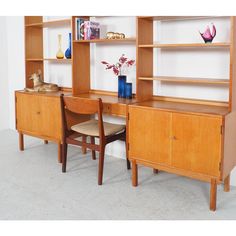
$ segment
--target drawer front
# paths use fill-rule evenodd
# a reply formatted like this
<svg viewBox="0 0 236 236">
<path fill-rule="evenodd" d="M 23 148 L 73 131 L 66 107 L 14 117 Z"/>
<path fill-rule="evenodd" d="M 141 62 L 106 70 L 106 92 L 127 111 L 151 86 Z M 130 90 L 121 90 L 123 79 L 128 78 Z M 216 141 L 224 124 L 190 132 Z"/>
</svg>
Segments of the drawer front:
<svg viewBox="0 0 236 236">
<path fill-rule="evenodd" d="M 116 104 L 104 103 L 103 106 L 103 112 L 107 114 L 121 116 L 126 116 L 126 111 L 127 105 L 123 104 Z"/>
</svg>

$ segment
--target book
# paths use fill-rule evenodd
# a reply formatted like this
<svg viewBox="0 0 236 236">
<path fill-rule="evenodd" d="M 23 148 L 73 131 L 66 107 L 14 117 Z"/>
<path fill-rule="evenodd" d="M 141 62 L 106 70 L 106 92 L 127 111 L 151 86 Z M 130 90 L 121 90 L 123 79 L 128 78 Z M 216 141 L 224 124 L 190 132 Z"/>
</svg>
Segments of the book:
<svg viewBox="0 0 236 236">
<path fill-rule="evenodd" d="M 83 40 L 84 38 L 84 19 L 80 18 L 75 18 L 75 32 L 76 40 Z"/>
<path fill-rule="evenodd" d="M 91 21 L 84 21 L 84 39 L 87 40 L 99 39 L 100 37 L 100 26 L 99 22 Z"/>
</svg>

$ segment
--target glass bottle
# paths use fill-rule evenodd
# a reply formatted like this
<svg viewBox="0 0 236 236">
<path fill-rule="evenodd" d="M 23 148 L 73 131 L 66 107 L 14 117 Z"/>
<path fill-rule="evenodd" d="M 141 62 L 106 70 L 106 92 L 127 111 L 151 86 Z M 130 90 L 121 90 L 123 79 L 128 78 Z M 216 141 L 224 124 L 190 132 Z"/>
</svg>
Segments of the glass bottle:
<svg viewBox="0 0 236 236">
<path fill-rule="evenodd" d="M 71 33 L 69 33 L 69 46 L 65 52 L 65 57 L 68 59 L 72 58 L 71 57 Z"/>
<path fill-rule="evenodd" d="M 61 41 L 62 35 L 60 34 L 58 34 L 58 50 L 56 56 L 57 59 L 63 59 L 64 58 L 64 54 L 61 48 Z"/>
</svg>

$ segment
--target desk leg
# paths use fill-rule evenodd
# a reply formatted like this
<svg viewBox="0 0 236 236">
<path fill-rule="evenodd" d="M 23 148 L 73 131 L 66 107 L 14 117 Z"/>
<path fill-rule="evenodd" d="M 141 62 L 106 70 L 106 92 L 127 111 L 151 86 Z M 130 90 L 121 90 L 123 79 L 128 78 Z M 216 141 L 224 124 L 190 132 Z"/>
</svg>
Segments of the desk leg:
<svg viewBox="0 0 236 236">
<path fill-rule="evenodd" d="M 230 190 L 230 174 L 225 178 L 224 183 L 224 190 L 225 192 L 229 192 Z"/>
<path fill-rule="evenodd" d="M 19 147 L 20 151 L 24 151 L 24 135 L 21 133 L 19 133 Z"/>
<path fill-rule="evenodd" d="M 216 210 L 216 206 L 217 192 L 217 183 L 216 179 L 211 179 L 211 183 L 210 196 L 210 209 L 211 211 L 215 211 Z"/>
<path fill-rule="evenodd" d="M 131 167 L 132 171 L 132 184 L 134 187 L 138 186 L 138 167 L 136 163 L 136 161 L 132 161 L 132 169 Z"/>
<path fill-rule="evenodd" d="M 62 163 L 62 144 L 60 143 L 58 143 L 58 162 L 61 163 Z"/>
</svg>

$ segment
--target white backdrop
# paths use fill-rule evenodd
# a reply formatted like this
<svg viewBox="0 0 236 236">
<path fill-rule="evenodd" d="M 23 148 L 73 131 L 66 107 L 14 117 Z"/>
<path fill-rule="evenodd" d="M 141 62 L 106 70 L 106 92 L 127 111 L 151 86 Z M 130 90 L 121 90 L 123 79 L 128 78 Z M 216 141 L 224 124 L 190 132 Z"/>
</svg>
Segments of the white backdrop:
<svg viewBox="0 0 236 236">
<path fill-rule="evenodd" d="M 24 79 L 25 75 L 24 66 L 24 17 L 0 17 L 1 35 L 1 39 L 5 46 L 1 52 L 5 53 L 4 60 L 1 60 L 1 79 L 0 83 L 1 95 L 1 123 L 2 121 L 2 109 L 5 111 L 4 116 L 5 128 L 9 127 L 15 130 L 15 115 L 14 92 L 16 90 L 24 88 Z M 217 51 L 215 52 L 211 51 L 211 55 L 203 55 L 204 59 L 199 54 L 196 58 L 196 51 L 185 51 L 181 53 L 177 52 L 162 51 L 163 60 L 156 60 L 161 55 L 157 54 L 154 57 L 157 67 L 155 67 L 154 74 L 162 75 L 199 76 L 207 75 L 207 77 L 220 78 L 228 78 L 228 57 L 225 51 Z M 135 45 L 122 45 L 113 47 L 105 45 L 96 45 L 91 48 L 92 55 L 91 82 L 91 87 L 95 89 L 100 89 L 116 91 L 117 87 L 117 82 L 115 76 L 109 71 L 104 71 L 104 66 L 100 64 L 100 60 L 106 60 L 114 63 L 123 52 L 130 58 L 135 58 Z M 188 25 L 179 26 L 180 22 L 176 23 L 165 23 L 165 29 L 161 27 L 162 34 L 170 36 L 163 38 L 158 38 L 161 34 L 155 34 L 155 40 L 168 43 L 179 42 L 201 42 L 201 39 L 196 32 L 198 29 L 197 21 L 194 21 L 192 26 Z M 224 89 L 215 88 L 217 93 L 215 91 L 204 93 L 204 88 L 200 87 L 195 90 L 186 86 L 175 86 L 168 84 L 162 84 L 160 90 L 155 91 L 155 93 L 164 93 L 164 88 L 168 95 L 180 95 L 203 96 L 209 99 L 222 99 L 226 100 L 227 94 Z M 54 82 L 60 82 L 60 84 L 66 86 L 71 84 L 71 64 L 61 65 L 49 63 L 45 67 L 45 79 Z M 55 30 L 45 30 L 45 37 L 44 41 L 45 45 L 45 57 L 54 57 L 57 47 L 57 34 L 62 32 L 63 38 L 63 49 L 66 50 L 68 43 L 68 29 L 60 29 Z M 135 17 L 125 17 L 120 21 L 119 28 L 115 28 L 113 25 L 114 16 L 109 18 L 109 25 L 106 18 L 99 18 L 100 23 L 108 26 L 107 30 L 120 31 L 131 37 L 135 35 Z M 226 19 L 219 19 L 215 21 L 217 29 L 217 36 L 215 40 L 224 41 L 229 39 L 227 21 Z M 125 157 L 124 144 L 120 142 L 108 146 L 107 153 L 117 157 Z M 129 80 L 135 82 L 135 68 L 128 73 Z M 205 26 L 211 22 L 204 20 L 199 26 L 200 30 L 204 30 Z M 232 185 L 236 185 L 236 169 L 232 174 Z M 112 117 L 112 122 L 124 123 L 124 120 L 120 118 L 113 119 Z M 181 38 L 184 34 L 189 36 L 185 40 Z M 189 37 L 191 32 L 195 32 L 193 38 Z M 181 66 L 178 68 L 173 65 L 177 63 Z M 168 41 L 171 34 L 172 41 Z M 105 117 L 106 120 L 110 120 L 111 118 Z M 7 76 L 8 80 L 2 80 Z M 224 32 L 221 27 L 226 29 Z M 194 74 L 189 73 L 193 70 Z M 4 32 L 4 24 L 6 27 Z M 186 30 L 190 34 L 185 33 Z M 7 110 L 9 107 L 9 115 Z M 3 39 L 5 35 L 5 42 Z M 186 59 L 190 56 L 189 60 Z"/>
</svg>

